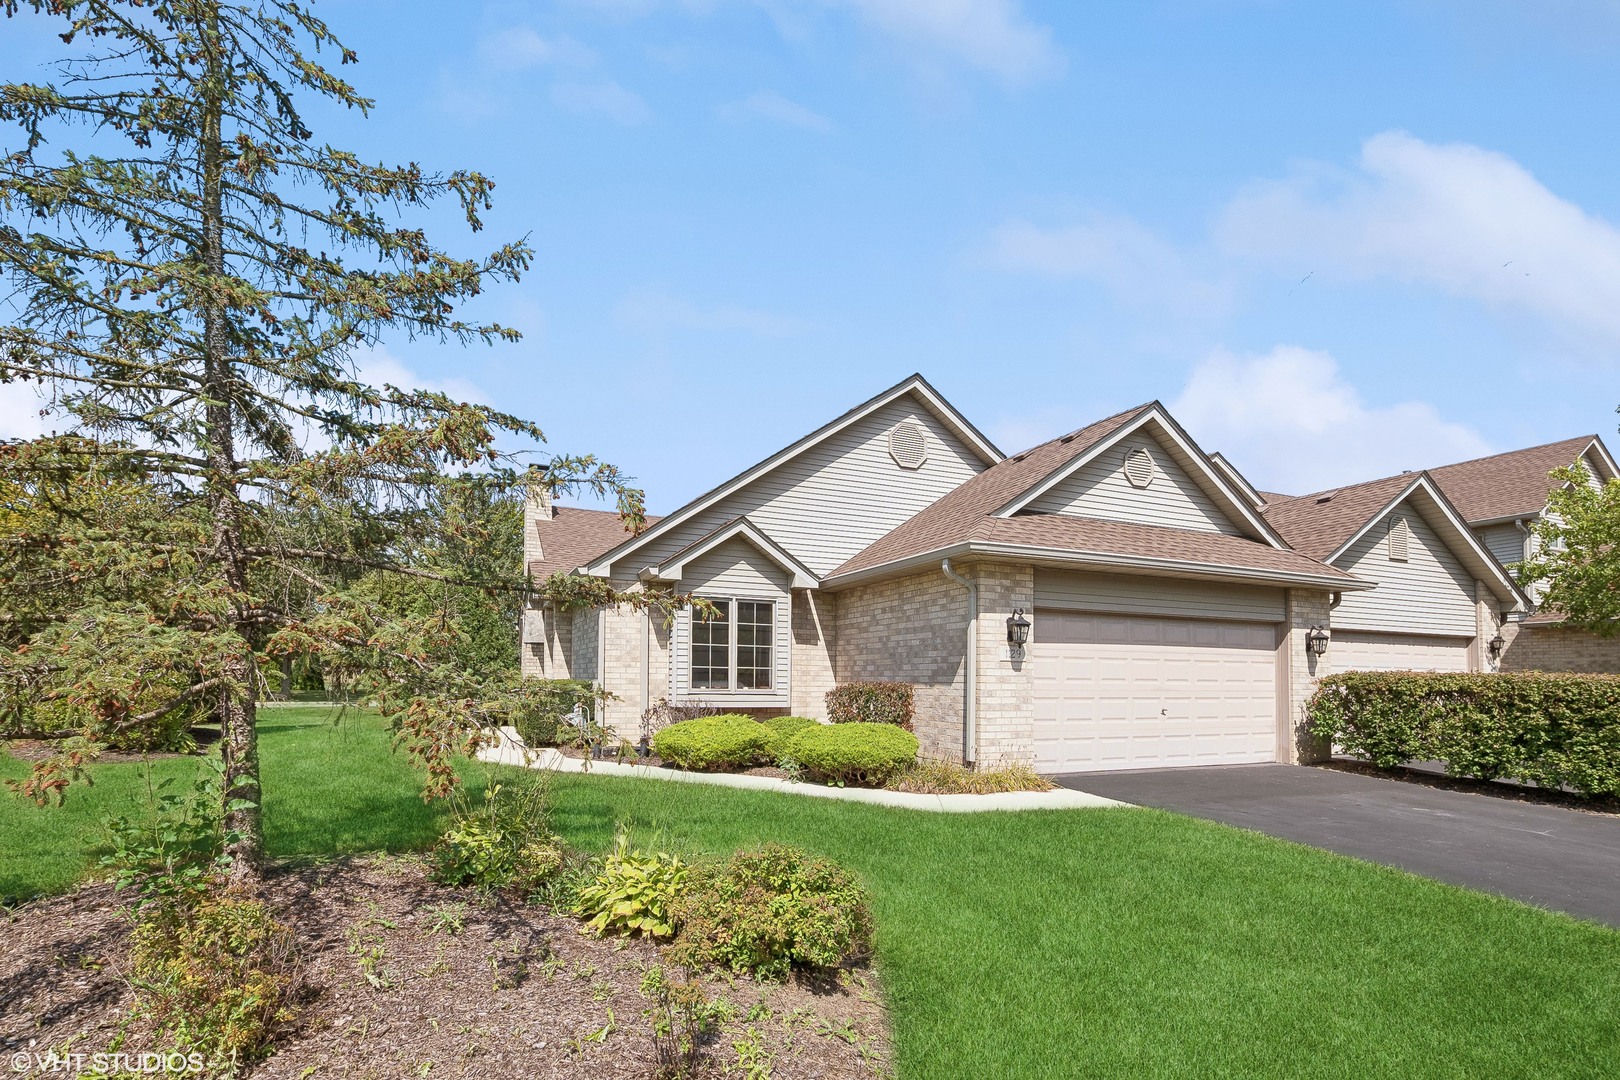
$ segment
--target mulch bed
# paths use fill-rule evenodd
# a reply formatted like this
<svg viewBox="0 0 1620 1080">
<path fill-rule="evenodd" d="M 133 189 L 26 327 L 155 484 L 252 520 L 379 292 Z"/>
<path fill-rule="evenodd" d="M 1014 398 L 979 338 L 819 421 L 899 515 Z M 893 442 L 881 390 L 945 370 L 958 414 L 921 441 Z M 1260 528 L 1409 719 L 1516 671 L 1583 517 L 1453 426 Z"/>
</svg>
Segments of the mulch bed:
<svg viewBox="0 0 1620 1080">
<path fill-rule="evenodd" d="M 203 756 L 221 739 L 219 727 L 193 727 L 191 734 L 197 743 L 197 750 L 188 752 L 150 751 L 144 752 L 103 751 L 95 759 L 97 763 L 126 763 Z M 57 742 L 28 739 L 0 740 L 0 748 L 17 759 L 36 762 L 46 760 L 57 755 L 62 749 Z"/>
<path fill-rule="evenodd" d="M 284 870 L 272 876 L 266 889 L 281 919 L 295 930 L 303 958 L 304 1003 L 299 1018 L 276 1039 L 276 1053 L 249 1071 L 254 1078 L 454 1076 L 477 1077 L 651 1077 L 657 1067 L 640 979 L 660 955 L 653 943 L 584 935 L 578 922 L 504 896 L 486 896 L 434 885 L 418 862 L 407 857 L 376 857 Z M 0 915 L 0 1062 L 19 1051 L 70 1048 L 88 1054 L 112 1047 L 134 1000 L 124 972 L 130 928 L 125 896 L 97 884 Z M 770 1062 L 771 1077 L 832 1080 L 886 1075 L 889 1049 L 885 1014 L 871 969 L 853 967 L 821 982 L 801 980 L 778 985 L 713 973 L 702 980 L 711 1000 L 729 1001 L 735 1015 L 704 1047 L 703 1075 L 719 1076 L 738 1067 L 737 1041 L 757 1042 Z M 119 1050 L 130 1053 L 159 1049 L 145 1032 L 133 1029 Z"/>
<path fill-rule="evenodd" d="M 1614 815 L 1620 814 L 1620 799 L 1610 796 L 1587 796 L 1576 792 L 1545 788 L 1511 782 L 1449 776 L 1428 770 L 1401 766 L 1385 769 L 1368 762 L 1345 758 L 1335 758 L 1330 761 L 1319 763 L 1318 767 L 1359 774 L 1398 783 L 1410 783 L 1438 789 L 1464 792 L 1513 801 L 1551 805 L 1591 813 Z"/>
<path fill-rule="evenodd" d="M 602 757 L 595 759 L 603 762 L 666 768 L 672 771 L 681 771 L 678 766 L 665 764 L 656 754 L 651 752 L 646 757 L 639 757 L 632 753 L 621 756 L 610 749 Z M 715 771 L 729 775 L 739 775 L 758 776 L 785 780 L 789 775 L 785 770 L 772 766 L 756 766 L 740 770 L 729 769 Z M 576 746 L 555 746 L 546 749 L 554 749 L 564 756 L 582 761 L 589 756 L 585 750 Z"/>
</svg>

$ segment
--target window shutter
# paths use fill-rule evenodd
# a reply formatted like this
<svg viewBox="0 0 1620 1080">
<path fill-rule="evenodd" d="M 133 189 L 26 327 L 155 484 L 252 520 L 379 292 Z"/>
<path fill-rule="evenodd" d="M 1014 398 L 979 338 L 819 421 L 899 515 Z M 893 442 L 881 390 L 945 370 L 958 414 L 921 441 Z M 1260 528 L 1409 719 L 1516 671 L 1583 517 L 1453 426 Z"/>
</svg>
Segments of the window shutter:
<svg viewBox="0 0 1620 1080">
<path fill-rule="evenodd" d="M 1391 561 L 1405 562 L 1409 560 L 1409 527 L 1405 517 L 1393 517 L 1389 523 L 1388 538 L 1388 556 Z"/>
</svg>

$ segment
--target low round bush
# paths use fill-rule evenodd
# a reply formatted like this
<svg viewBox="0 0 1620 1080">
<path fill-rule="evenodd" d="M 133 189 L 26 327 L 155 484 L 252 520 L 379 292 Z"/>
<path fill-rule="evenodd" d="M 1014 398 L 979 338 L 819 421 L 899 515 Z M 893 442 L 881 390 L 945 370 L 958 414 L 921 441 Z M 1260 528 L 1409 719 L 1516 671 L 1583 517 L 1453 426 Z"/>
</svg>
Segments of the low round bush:
<svg viewBox="0 0 1620 1080">
<path fill-rule="evenodd" d="M 831 782 L 881 785 L 897 772 L 910 766 L 916 759 L 919 743 L 915 735 L 889 724 L 845 723 L 805 729 L 787 739 L 785 754 L 794 760 L 813 778 Z"/>
<path fill-rule="evenodd" d="M 837 864 L 785 845 L 769 844 L 759 850 L 737 852 L 727 863 L 703 867 L 687 879 L 687 888 L 672 904 L 672 913 L 680 928 L 672 957 L 692 967 L 714 964 L 769 979 L 783 979 L 793 967 L 832 967 L 867 954 L 871 944 L 871 915 L 857 878 Z"/>
<path fill-rule="evenodd" d="M 788 756 L 787 743 L 793 736 L 806 729 L 821 726 L 819 721 L 812 718 L 792 716 L 784 716 L 765 721 L 764 725 L 770 733 L 764 756 L 768 763 L 774 764 Z"/>
<path fill-rule="evenodd" d="M 654 751 L 664 762 L 689 770 L 718 770 L 751 767 L 765 751 L 770 735 L 769 728 L 749 716 L 738 714 L 723 714 L 680 722 L 665 728 L 654 735 L 652 742 Z"/>
</svg>

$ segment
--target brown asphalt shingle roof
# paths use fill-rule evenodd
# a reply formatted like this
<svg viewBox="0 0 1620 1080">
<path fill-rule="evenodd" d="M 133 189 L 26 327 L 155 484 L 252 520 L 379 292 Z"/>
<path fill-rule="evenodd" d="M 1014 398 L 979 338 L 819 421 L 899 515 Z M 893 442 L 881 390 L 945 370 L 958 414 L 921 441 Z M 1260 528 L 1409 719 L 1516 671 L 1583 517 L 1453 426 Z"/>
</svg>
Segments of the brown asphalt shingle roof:
<svg viewBox="0 0 1620 1080">
<path fill-rule="evenodd" d="M 1114 555 L 1195 562 L 1241 570 L 1303 573 L 1319 576 L 1350 576 L 1304 556 L 1243 537 L 1063 515 L 1020 515 L 1008 518 L 994 517 L 995 512 L 1151 408 L 1151 404 L 1136 407 L 1007 459 L 972 478 L 839 566 L 829 578 L 851 573 L 971 541 L 1025 545 L 1079 554 Z"/>
<path fill-rule="evenodd" d="M 1548 476 L 1553 470 L 1570 466 L 1597 437 L 1592 434 L 1431 469 L 1430 473 L 1447 497 L 1470 523 L 1511 517 L 1537 515 L 1544 509 L 1552 483 Z"/>
<path fill-rule="evenodd" d="M 1408 473 L 1298 497 L 1277 496 L 1261 511 L 1266 519 L 1292 548 L 1315 559 L 1326 559 L 1364 526 L 1380 510 L 1417 479 L 1419 474 Z"/>
<path fill-rule="evenodd" d="M 614 511 L 591 510 L 569 507 L 554 507 L 553 515 L 549 520 L 542 517 L 533 523 L 541 546 L 542 557 L 529 563 L 528 572 L 537 582 L 559 571 L 572 571 L 610 550 L 630 537 L 620 516 Z M 650 515 L 646 520 L 649 527 L 660 518 Z"/>
</svg>

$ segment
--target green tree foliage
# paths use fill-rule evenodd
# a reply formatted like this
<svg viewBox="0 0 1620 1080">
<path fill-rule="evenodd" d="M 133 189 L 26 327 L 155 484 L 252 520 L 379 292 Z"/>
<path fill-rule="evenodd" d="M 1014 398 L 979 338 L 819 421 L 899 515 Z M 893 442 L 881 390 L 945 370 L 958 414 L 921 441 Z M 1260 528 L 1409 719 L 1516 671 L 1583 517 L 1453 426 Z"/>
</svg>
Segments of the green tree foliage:
<svg viewBox="0 0 1620 1080">
<path fill-rule="evenodd" d="M 320 19 L 290 0 L 0 0 L 5 15 L 54 20 L 71 55 L 48 82 L 0 84 L 0 120 L 17 138 L 0 151 L 0 270 L 10 285 L 9 321 L 0 325 L 0 381 L 40 384 L 71 434 L 5 445 L 1 484 L 24 504 L 0 545 L 1 681 L 67 713 L 56 720 L 93 745 L 178 710 L 204 704 L 222 724 L 224 846 L 239 881 L 256 877 L 262 852 L 256 714 L 267 670 L 285 655 L 310 657 L 384 710 L 427 775 L 426 795 L 445 794 L 456 781 L 449 760 L 477 730 L 522 708 L 525 690 L 513 675 L 468 667 L 475 636 L 451 609 L 474 593 L 519 596 L 528 583 L 477 545 L 485 508 L 510 505 L 528 482 L 616 496 L 628 530 L 643 525 L 641 494 L 595 458 L 557 456 L 534 478 L 497 449 L 497 438 L 543 439 L 527 420 L 437 393 L 361 382 L 355 355 L 393 333 L 463 344 L 513 341 L 513 329 L 461 318 L 456 309 L 496 283 L 516 280 L 532 258 L 522 241 L 470 258 L 442 251 L 413 218 L 446 199 L 477 232 L 494 184 L 480 173 L 374 163 L 317 139 L 305 116 L 310 104 L 367 112 L 373 104 L 327 65 L 356 62 Z M 536 586 L 558 602 L 673 603 L 562 580 Z M 59 796 L 82 758 L 72 754 L 39 765 L 25 792 Z M 380 577 L 419 582 L 435 603 L 392 603 Z"/>
<path fill-rule="evenodd" d="M 1521 581 L 1541 583 L 1542 607 L 1565 615 L 1569 622 L 1606 637 L 1620 633 L 1620 479 L 1595 487 L 1585 467 L 1578 464 L 1551 474 L 1557 485 L 1549 495 L 1548 510 L 1533 528 L 1537 555 L 1515 567 Z"/>
</svg>

